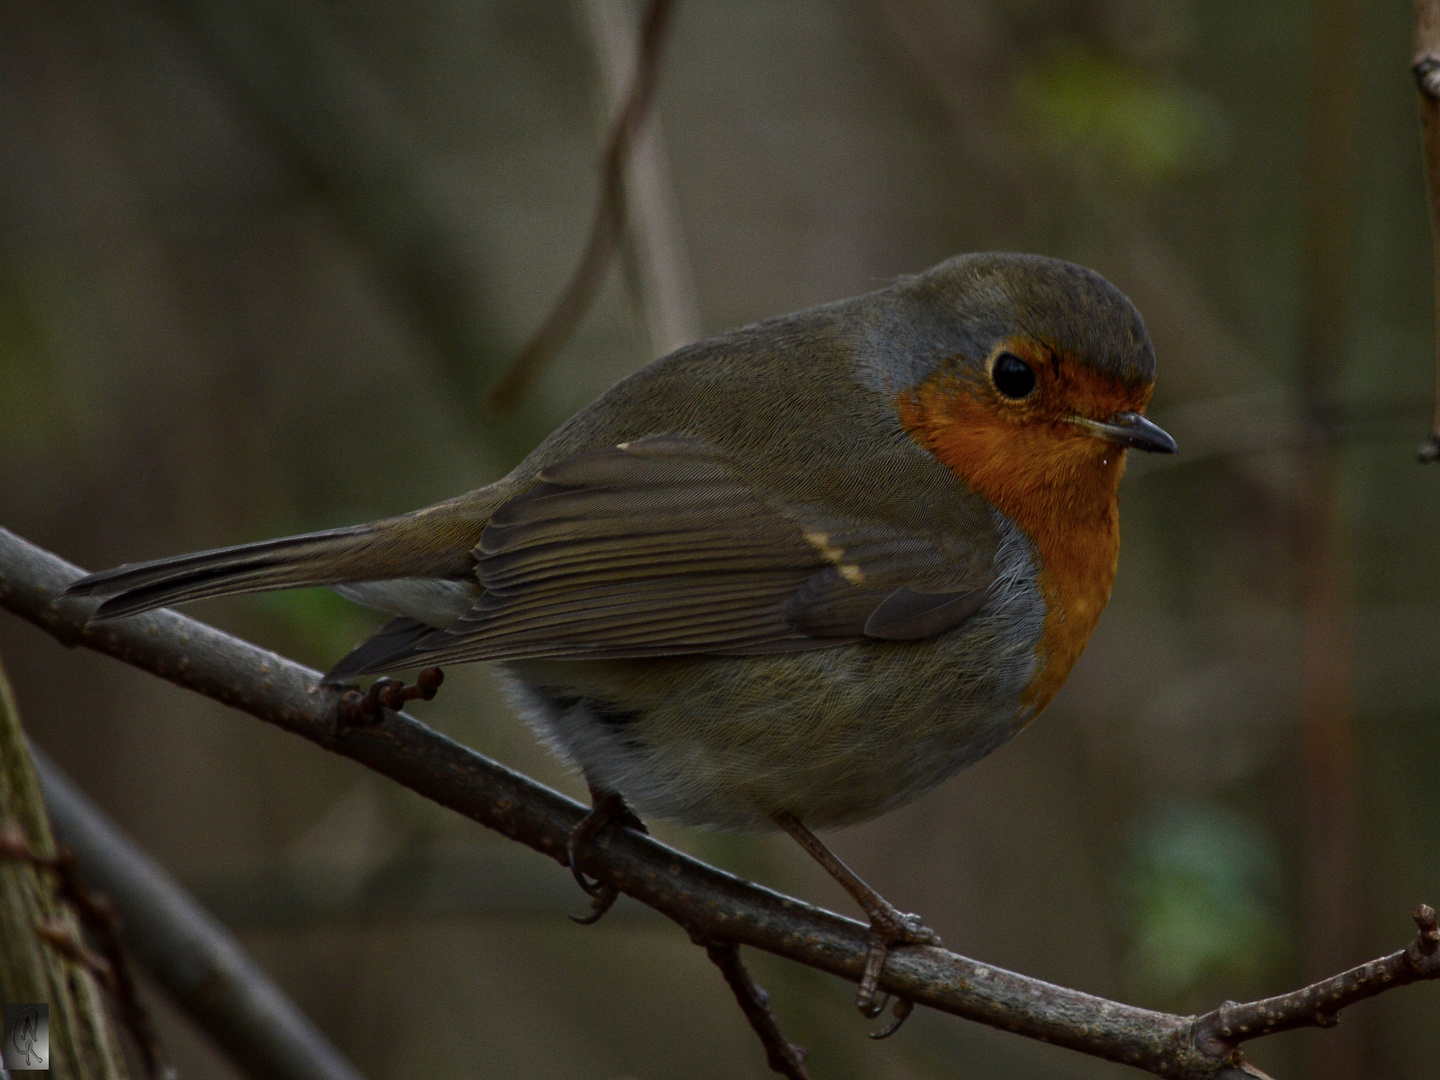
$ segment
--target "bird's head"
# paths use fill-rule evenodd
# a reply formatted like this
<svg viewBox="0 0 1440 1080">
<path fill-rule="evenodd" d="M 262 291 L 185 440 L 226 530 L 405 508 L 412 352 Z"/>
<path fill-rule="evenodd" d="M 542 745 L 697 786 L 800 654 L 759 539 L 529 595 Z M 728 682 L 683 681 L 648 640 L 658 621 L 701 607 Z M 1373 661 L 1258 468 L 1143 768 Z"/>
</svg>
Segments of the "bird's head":
<svg viewBox="0 0 1440 1080">
<path fill-rule="evenodd" d="M 908 432 L 971 487 L 1009 515 L 1023 521 L 1041 511 L 1082 513 L 1112 507 L 1127 447 L 1171 454 L 1177 449 L 1171 436 L 1143 416 L 1154 388 L 1154 352 L 1142 319 L 1132 303 L 1102 276 L 1072 263 L 1031 255 L 987 254 L 955 257 L 921 276 L 900 281 L 895 292 L 916 331 L 905 363 L 890 370 L 889 386 L 902 424 Z"/>
</svg>

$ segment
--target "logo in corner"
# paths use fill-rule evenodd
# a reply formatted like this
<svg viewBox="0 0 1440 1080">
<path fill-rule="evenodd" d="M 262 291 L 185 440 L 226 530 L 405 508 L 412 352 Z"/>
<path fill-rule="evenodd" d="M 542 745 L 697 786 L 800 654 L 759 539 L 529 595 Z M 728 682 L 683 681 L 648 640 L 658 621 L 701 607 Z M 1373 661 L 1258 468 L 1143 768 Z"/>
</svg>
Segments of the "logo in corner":
<svg viewBox="0 0 1440 1080">
<path fill-rule="evenodd" d="M 4 1004 L 3 1009 L 3 1026 L 0 1030 L 0 1061 L 6 1070 L 49 1070 L 49 1003 L 32 1004 Z"/>
</svg>

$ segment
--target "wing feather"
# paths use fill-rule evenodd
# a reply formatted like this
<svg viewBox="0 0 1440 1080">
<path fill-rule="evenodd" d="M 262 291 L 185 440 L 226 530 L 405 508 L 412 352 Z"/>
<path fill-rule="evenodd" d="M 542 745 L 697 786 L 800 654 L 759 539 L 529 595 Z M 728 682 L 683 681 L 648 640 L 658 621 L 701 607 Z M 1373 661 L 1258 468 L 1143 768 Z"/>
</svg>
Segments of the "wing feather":
<svg viewBox="0 0 1440 1080">
<path fill-rule="evenodd" d="M 696 654 L 748 655 L 830 647 L 867 637 L 911 641 L 955 628 L 983 604 L 990 580 L 994 538 L 981 537 L 957 550 L 956 539 L 917 535 L 879 522 L 835 519 L 778 503 L 708 442 L 680 436 L 656 436 L 571 456 L 541 471 L 538 485 L 499 506 L 481 535 L 476 551 L 482 596 L 470 612 L 444 630 L 419 636 L 403 649 L 375 660 L 370 671 L 410 664 L 527 658 L 591 659 Z"/>
</svg>

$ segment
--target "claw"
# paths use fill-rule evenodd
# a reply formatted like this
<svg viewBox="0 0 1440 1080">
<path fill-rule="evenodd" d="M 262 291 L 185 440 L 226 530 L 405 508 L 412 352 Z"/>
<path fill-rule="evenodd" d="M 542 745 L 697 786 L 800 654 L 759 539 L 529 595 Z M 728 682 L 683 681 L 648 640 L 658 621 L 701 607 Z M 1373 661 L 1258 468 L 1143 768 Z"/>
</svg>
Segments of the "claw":
<svg viewBox="0 0 1440 1080">
<path fill-rule="evenodd" d="M 892 1022 L 880 1031 L 868 1033 L 870 1038 L 877 1041 L 885 1039 L 896 1033 L 913 1011 L 914 1003 L 906 999 L 898 999 L 895 1004 Z M 890 995 L 886 995 L 887 1003 Z"/>
<path fill-rule="evenodd" d="M 922 924 L 918 916 L 899 912 L 881 899 L 883 906 L 872 913 L 869 945 L 864 972 L 857 993 L 856 1006 L 867 1019 L 875 1019 L 883 1013 L 889 1002 L 889 994 L 877 1002 L 878 982 L 890 949 L 895 945 L 912 944 L 941 945 L 941 940 L 935 932 Z M 901 1016 L 899 1009 L 908 1002 L 897 1001 L 897 1021 L 876 1037 L 887 1037 L 895 1032 L 909 1013 L 907 1008 Z"/>
<path fill-rule="evenodd" d="M 342 726 L 367 726 L 382 723 L 384 710 L 399 710 L 406 702 L 418 699 L 428 701 L 433 699 L 444 679 L 443 671 L 437 666 L 422 669 L 413 685 L 406 686 L 403 681 L 385 677 L 379 679 L 364 693 L 357 690 L 348 691 L 340 700 L 339 716 Z"/>
<path fill-rule="evenodd" d="M 601 887 L 596 891 L 590 892 L 591 898 L 591 912 L 585 916 L 571 915 L 568 917 L 578 925 L 585 926 L 594 925 L 608 912 L 618 898 L 619 890 L 612 885 L 597 883 L 593 883 Z"/>
<path fill-rule="evenodd" d="M 591 897 L 591 911 L 587 916 L 570 916 L 578 925 L 592 925 L 601 919 L 618 899 L 619 891 L 612 883 L 588 878 L 580 867 L 579 860 L 586 848 L 606 829 L 615 825 L 631 828 L 643 833 L 649 833 L 645 824 L 629 807 L 619 793 L 592 788 L 592 809 L 572 830 L 567 839 L 567 854 L 570 870 L 580 888 Z"/>
</svg>

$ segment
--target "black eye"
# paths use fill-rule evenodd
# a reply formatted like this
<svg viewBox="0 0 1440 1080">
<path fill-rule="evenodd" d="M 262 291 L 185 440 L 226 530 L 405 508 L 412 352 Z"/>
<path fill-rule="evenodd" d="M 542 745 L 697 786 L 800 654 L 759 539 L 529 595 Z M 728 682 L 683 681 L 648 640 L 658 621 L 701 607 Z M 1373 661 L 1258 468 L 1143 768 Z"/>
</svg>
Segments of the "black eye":
<svg viewBox="0 0 1440 1080">
<path fill-rule="evenodd" d="M 991 376 L 996 387 L 1002 395 L 1016 400 L 1025 398 L 1035 389 L 1037 378 L 1030 366 L 1013 353 L 1004 352 L 997 357 L 992 367 Z"/>
</svg>

